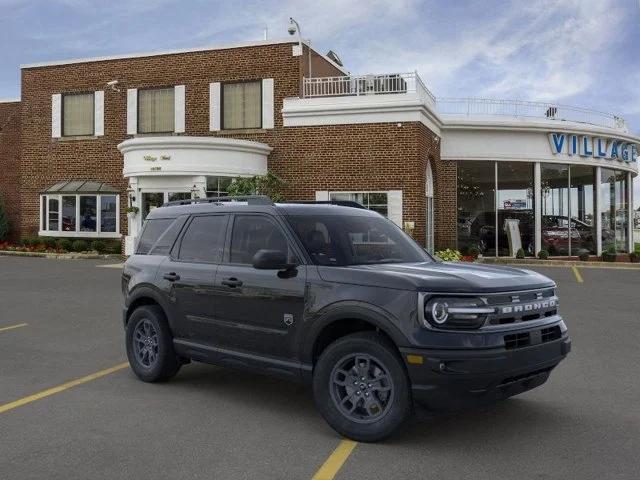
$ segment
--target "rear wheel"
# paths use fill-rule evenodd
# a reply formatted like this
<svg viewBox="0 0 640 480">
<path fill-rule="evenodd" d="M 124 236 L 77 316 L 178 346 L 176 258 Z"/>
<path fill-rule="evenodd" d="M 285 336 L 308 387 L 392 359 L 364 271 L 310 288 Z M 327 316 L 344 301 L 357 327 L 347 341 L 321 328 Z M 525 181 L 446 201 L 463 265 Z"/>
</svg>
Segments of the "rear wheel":
<svg viewBox="0 0 640 480">
<path fill-rule="evenodd" d="M 409 383 L 404 367 L 393 346 L 387 339 L 373 332 L 362 332 L 349 335 L 337 340 L 326 348 L 318 360 L 314 373 L 314 394 L 317 406 L 325 420 L 338 432 L 344 436 L 358 441 L 373 442 L 386 438 L 399 428 L 411 414 L 411 401 Z"/>
<path fill-rule="evenodd" d="M 131 368 L 140 379 L 147 382 L 155 382 L 166 381 L 175 375 L 180 368 L 181 363 L 173 348 L 173 339 L 163 312 L 160 307 L 153 305 L 145 305 L 137 308 L 131 315 L 127 324 L 126 335 L 126 344 L 127 354 Z"/>
</svg>

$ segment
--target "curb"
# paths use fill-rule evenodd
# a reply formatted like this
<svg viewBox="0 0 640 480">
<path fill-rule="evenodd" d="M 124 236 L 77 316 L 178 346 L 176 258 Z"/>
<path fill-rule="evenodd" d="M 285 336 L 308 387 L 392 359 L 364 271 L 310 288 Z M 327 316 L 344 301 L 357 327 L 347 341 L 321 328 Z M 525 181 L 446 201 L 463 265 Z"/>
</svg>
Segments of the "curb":
<svg viewBox="0 0 640 480">
<path fill-rule="evenodd" d="M 0 256 L 34 257 L 44 258 L 65 260 L 88 259 L 120 259 L 122 255 L 116 254 L 103 254 L 91 253 L 87 254 L 83 253 L 57 253 L 35 252 L 28 252 L 14 251 L 0 250 Z"/>
<path fill-rule="evenodd" d="M 479 258 L 476 262 L 483 264 L 506 265 L 515 265 L 520 266 L 524 265 L 545 267 L 546 266 L 571 267 L 575 266 L 577 267 L 611 269 L 640 269 L 640 263 L 622 262 L 604 262 L 600 261 L 596 262 L 565 260 L 546 260 L 524 259 L 517 259 L 499 260 L 492 258 Z"/>
</svg>

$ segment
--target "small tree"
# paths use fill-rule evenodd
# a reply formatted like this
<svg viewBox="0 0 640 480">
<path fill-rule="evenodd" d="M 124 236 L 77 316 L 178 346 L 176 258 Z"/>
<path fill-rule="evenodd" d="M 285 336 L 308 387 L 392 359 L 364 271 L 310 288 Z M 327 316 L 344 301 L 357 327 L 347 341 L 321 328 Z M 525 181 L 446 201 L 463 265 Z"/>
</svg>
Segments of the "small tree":
<svg viewBox="0 0 640 480">
<path fill-rule="evenodd" d="M 3 198 L 2 192 L 0 192 L 0 242 L 6 240 L 8 236 L 9 232 L 9 221 L 5 210 L 5 206 Z"/>
<path fill-rule="evenodd" d="M 266 175 L 249 177 L 235 177 L 228 188 L 228 192 L 231 197 L 250 195 L 267 195 L 273 202 L 281 202 L 285 200 L 282 191 L 286 184 L 284 180 L 269 171 Z"/>
</svg>

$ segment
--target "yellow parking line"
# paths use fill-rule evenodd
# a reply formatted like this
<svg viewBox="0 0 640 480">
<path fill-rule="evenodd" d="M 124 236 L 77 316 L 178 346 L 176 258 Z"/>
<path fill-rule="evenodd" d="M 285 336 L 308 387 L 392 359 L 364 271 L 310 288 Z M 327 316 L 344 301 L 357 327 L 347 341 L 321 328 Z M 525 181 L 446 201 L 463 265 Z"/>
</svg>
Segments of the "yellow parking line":
<svg viewBox="0 0 640 480">
<path fill-rule="evenodd" d="M 63 384 L 17 400 L 0 406 L 0 414 L 14 409 L 55 394 L 85 383 L 92 381 L 128 367 L 129 363 L 125 362 L 115 366 L 68 382 Z"/>
<path fill-rule="evenodd" d="M 0 327 L 0 332 L 6 331 L 19 328 L 24 327 L 28 325 L 27 323 L 22 323 L 18 324 L 5 327 Z"/>
<path fill-rule="evenodd" d="M 583 283 L 583 279 L 577 267 L 576 266 L 572 266 L 572 269 L 575 276 L 577 282 L 579 283 Z"/>
<path fill-rule="evenodd" d="M 357 445 L 357 442 L 349 440 L 342 440 L 338 446 L 315 474 L 311 480 L 332 480 L 350 455 Z"/>
</svg>

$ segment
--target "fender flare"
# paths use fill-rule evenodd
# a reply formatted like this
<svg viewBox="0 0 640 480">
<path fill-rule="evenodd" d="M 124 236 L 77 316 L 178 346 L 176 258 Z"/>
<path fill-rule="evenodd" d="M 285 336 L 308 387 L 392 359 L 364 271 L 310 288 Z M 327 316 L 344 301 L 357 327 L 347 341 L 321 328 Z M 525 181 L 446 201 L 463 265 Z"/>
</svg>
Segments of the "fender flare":
<svg viewBox="0 0 640 480">
<path fill-rule="evenodd" d="M 301 359 L 305 363 L 313 364 L 313 352 L 314 346 L 319 336 L 324 329 L 331 324 L 341 321 L 347 321 L 351 319 L 356 319 L 368 322 L 378 328 L 388 336 L 395 344 L 398 347 L 409 344 L 408 340 L 397 325 L 398 321 L 388 312 L 372 304 L 363 302 L 347 301 L 336 303 L 326 307 L 317 314 L 318 315 L 313 321 L 309 329 L 305 334 L 302 345 Z"/>
<path fill-rule="evenodd" d="M 129 293 L 125 306 L 126 310 L 126 319 L 127 323 L 132 311 L 131 306 L 142 298 L 148 298 L 152 300 L 160 306 L 164 312 L 170 327 L 173 330 L 169 313 L 170 310 L 166 300 L 160 292 L 154 287 L 148 284 L 144 284 L 138 285 Z"/>
</svg>

